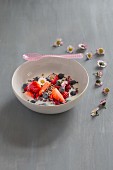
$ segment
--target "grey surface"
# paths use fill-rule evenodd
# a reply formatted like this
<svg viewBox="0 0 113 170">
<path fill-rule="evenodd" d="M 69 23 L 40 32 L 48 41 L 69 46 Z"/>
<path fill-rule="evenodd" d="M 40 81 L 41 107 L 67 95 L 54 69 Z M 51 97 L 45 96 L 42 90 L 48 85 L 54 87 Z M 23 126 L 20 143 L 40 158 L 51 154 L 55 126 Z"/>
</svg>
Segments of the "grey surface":
<svg viewBox="0 0 113 170">
<path fill-rule="evenodd" d="M 74 0 L 24 0 L 0 0 L 0 79 L 1 77 L 0 86 L 0 170 L 113 170 L 113 95 L 113 82 L 112 78 L 113 72 L 112 64 L 113 60 L 113 0 L 84 0 L 80 1 Z M 95 77 L 91 74 L 96 71 L 96 61 L 99 59 L 95 56 L 91 61 L 79 60 L 89 73 L 90 81 L 88 89 L 84 96 L 74 109 L 62 114 L 51 116 L 38 114 L 31 111 L 21 105 L 14 95 L 11 88 L 11 78 L 15 69 L 22 63 L 23 63 L 22 54 L 28 52 L 36 52 L 50 54 L 64 54 L 66 47 L 70 44 L 76 46 L 81 42 L 87 42 L 90 51 L 95 52 L 96 48 L 100 47 L 104 47 L 106 51 L 106 54 L 104 58 L 108 63 L 108 67 L 104 71 L 104 75 L 102 79 L 104 82 L 104 86 L 107 86 L 112 90 L 107 98 L 107 109 L 102 111 L 99 116 L 94 119 L 90 118 L 90 112 L 94 107 L 98 105 L 99 101 L 104 98 L 101 92 L 103 87 L 94 89 Z M 54 40 L 59 37 L 63 38 L 64 42 L 64 46 L 54 49 L 51 46 Z"/>
</svg>

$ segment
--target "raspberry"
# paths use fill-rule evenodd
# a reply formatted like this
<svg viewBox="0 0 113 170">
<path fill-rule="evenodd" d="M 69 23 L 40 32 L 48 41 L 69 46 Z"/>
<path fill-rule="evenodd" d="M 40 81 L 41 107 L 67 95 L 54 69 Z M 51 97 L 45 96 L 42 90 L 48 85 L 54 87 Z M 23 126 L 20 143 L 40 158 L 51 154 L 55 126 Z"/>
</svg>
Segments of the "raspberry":
<svg viewBox="0 0 113 170">
<path fill-rule="evenodd" d="M 62 94 L 64 98 L 65 99 L 69 97 L 69 93 L 65 91 L 62 93 Z"/>
<path fill-rule="evenodd" d="M 59 101 L 55 100 L 54 99 L 54 104 L 57 105 L 61 104 L 60 103 Z"/>
<path fill-rule="evenodd" d="M 35 98 L 38 99 L 39 98 L 39 94 L 37 93 L 36 92 Z"/>
<path fill-rule="evenodd" d="M 36 81 L 34 81 L 32 82 L 28 85 L 29 92 L 30 91 L 33 93 L 38 93 L 41 88 L 41 87 Z"/>
<path fill-rule="evenodd" d="M 67 84 L 65 88 L 68 92 L 71 88 L 71 87 L 68 83 L 68 86 Z"/>
<path fill-rule="evenodd" d="M 69 81 L 71 81 L 72 80 L 70 76 L 68 76 L 67 79 Z"/>
<path fill-rule="evenodd" d="M 24 92 L 28 91 L 28 85 L 24 88 Z"/>
<path fill-rule="evenodd" d="M 69 90 L 67 89 L 64 91 L 69 92 Z"/>
<path fill-rule="evenodd" d="M 53 84 L 57 84 L 56 83 L 58 79 L 58 76 L 56 75 L 53 80 L 51 80 L 52 85 Z"/>
<path fill-rule="evenodd" d="M 55 88 L 59 89 L 60 87 L 61 86 L 55 85 Z"/>
</svg>

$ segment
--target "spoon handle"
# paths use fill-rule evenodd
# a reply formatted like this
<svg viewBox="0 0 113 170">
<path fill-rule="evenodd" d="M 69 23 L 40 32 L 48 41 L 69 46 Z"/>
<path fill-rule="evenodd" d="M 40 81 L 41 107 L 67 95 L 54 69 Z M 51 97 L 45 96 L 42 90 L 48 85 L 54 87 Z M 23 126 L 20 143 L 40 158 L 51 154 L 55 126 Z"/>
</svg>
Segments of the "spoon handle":
<svg viewBox="0 0 113 170">
<path fill-rule="evenodd" d="M 79 59 L 83 58 L 83 54 L 81 53 L 75 54 L 71 54 L 57 55 L 43 55 L 36 53 L 27 53 L 29 54 L 25 54 L 24 53 L 23 58 L 28 61 L 34 61 L 42 59 L 40 58 L 53 57 L 63 58 L 72 59 Z"/>
</svg>

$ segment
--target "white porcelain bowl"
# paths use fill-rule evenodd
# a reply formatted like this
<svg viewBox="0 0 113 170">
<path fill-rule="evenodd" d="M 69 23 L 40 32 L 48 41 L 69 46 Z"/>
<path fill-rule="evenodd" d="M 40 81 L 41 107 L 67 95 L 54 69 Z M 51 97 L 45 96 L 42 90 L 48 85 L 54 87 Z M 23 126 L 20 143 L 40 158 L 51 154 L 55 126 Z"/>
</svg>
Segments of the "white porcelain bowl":
<svg viewBox="0 0 113 170">
<path fill-rule="evenodd" d="M 19 66 L 14 73 L 12 79 L 12 87 L 15 94 L 21 103 L 30 109 L 37 112 L 48 114 L 54 114 L 63 112 L 68 110 L 75 106 L 77 101 L 78 101 L 87 88 L 88 87 L 89 79 L 88 74 L 84 67 L 79 63 L 76 61 L 72 59 L 59 58 L 55 57 L 47 57 L 49 58 L 44 58 L 38 61 L 28 61 Z M 24 96 L 26 95 L 22 93 L 22 89 L 21 88 L 23 84 L 34 77 L 43 73 L 48 75 L 54 72 L 55 73 L 64 73 L 65 75 L 69 75 L 74 79 L 79 82 L 79 93 L 73 97 L 72 96 L 72 101 L 70 101 L 64 104 L 52 106 L 42 106 L 35 103 L 28 102 Z"/>
</svg>

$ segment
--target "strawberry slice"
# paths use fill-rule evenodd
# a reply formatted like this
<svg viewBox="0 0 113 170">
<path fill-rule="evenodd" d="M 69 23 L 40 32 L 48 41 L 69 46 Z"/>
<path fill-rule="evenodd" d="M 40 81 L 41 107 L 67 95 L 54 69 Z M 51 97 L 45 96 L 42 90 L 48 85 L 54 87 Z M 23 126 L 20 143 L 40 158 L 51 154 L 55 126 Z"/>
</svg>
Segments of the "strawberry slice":
<svg viewBox="0 0 113 170">
<path fill-rule="evenodd" d="M 26 91 L 25 94 L 30 97 L 34 98 L 34 94 L 32 92 Z"/>
</svg>

